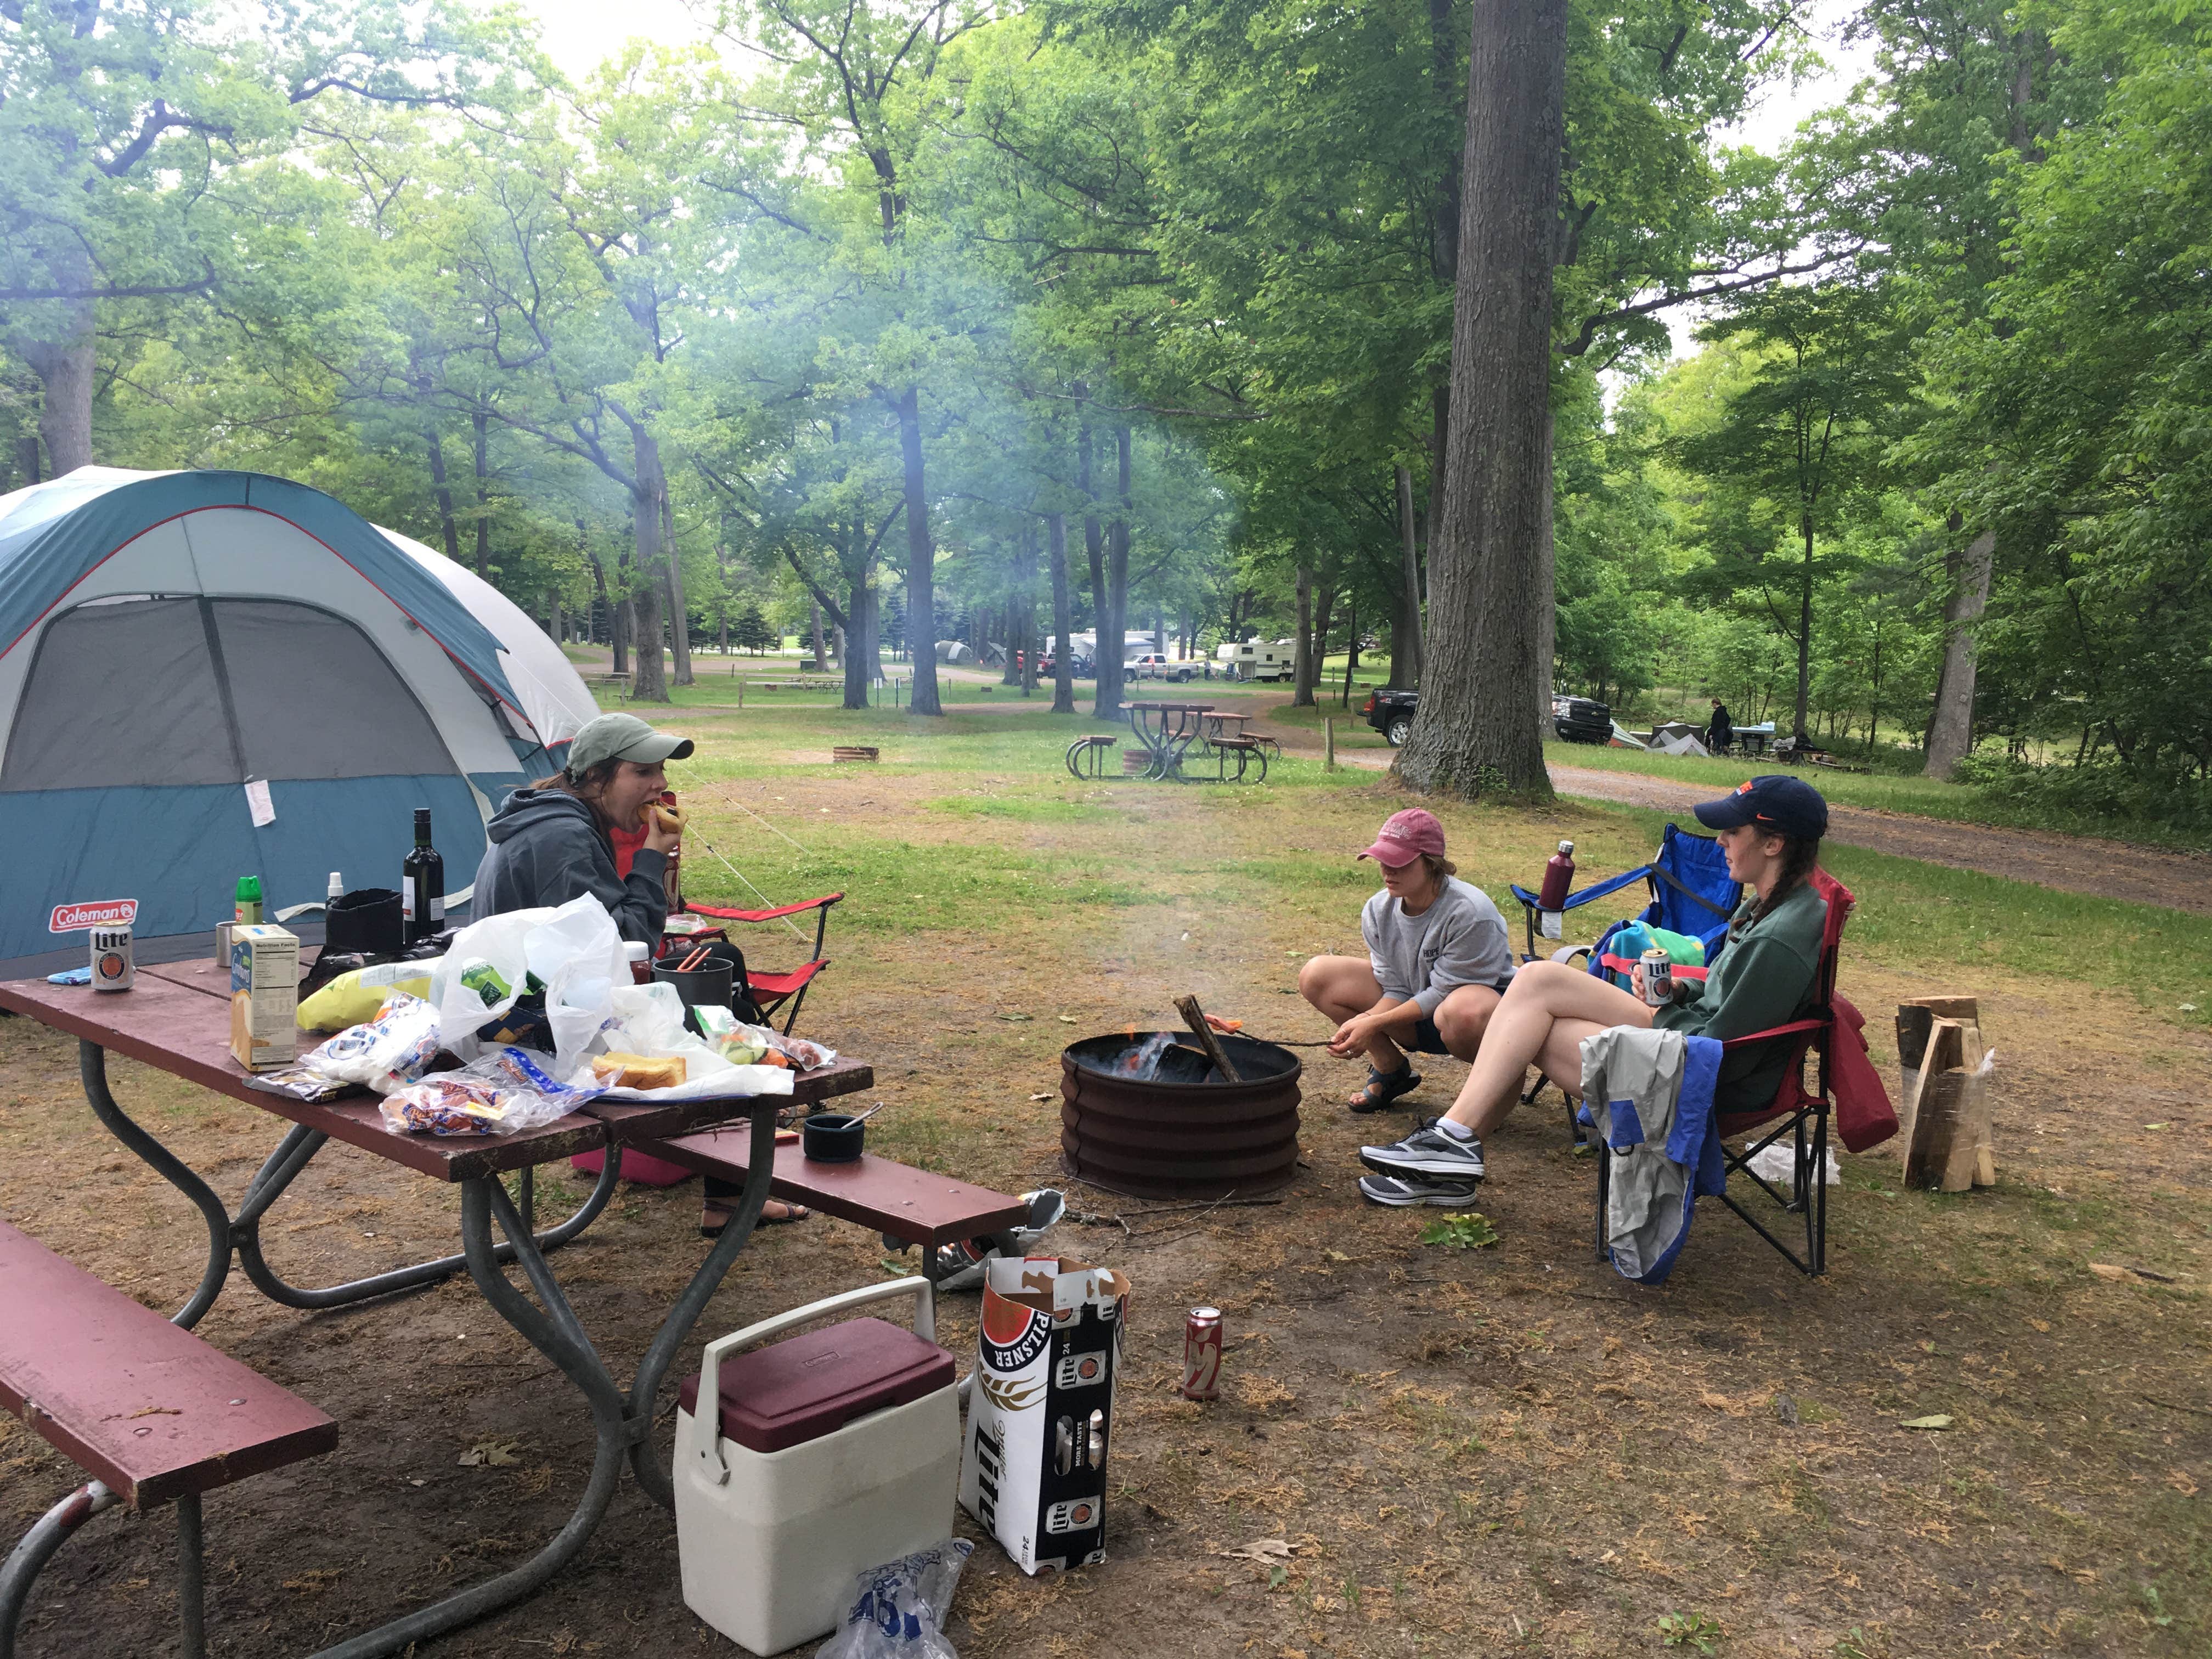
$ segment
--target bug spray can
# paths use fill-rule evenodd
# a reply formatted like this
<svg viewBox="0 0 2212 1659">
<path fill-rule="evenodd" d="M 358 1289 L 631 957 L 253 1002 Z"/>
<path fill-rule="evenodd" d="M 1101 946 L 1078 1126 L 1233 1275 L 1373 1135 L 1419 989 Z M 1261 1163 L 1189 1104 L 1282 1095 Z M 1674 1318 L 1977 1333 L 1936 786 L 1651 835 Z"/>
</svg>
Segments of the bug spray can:
<svg viewBox="0 0 2212 1659">
<path fill-rule="evenodd" d="M 1219 1309 L 1204 1306 L 1193 1309 L 1187 1318 L 1182 1395 L 1189 1400 L 1206 1401 L 1217 1398 L 1223 1335 L 1223 1320 Z"/>
<path fill-rule="evenodd" d="M 127 926 L 92 928 L 90 932 L 90 969 L 92 987 L 98 991 L 121 991 L 131 989 L 135 978 L 131 928 Z"/>
</svg>

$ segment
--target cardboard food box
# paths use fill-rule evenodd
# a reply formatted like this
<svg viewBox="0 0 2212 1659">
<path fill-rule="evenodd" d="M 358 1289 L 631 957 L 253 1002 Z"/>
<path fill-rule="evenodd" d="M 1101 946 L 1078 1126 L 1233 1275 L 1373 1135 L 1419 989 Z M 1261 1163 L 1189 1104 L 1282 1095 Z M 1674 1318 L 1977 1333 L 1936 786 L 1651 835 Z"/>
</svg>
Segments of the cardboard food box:
<svg viewBox="0 0 2212 1659">
<path fill-rule="evenodd" d="M 264 1071 L 291 1065 L 296 1055 L 296 1017 L 300 971 L 298 937 L 279 925 L 233 925 L 230 956 L 231 1054 L 247 1071 Z"/>
<path fill-rule="evenodd" d="M 1121 1273 L 1056 1258 L 993 1259 L 988 1263 L 962 1467 L 961 1502 L 1026 1573 L 1060 1570 L 1103 1560 L 1103 1508 L 1114 1395 L 1129 1285 Z"/>
</svg>

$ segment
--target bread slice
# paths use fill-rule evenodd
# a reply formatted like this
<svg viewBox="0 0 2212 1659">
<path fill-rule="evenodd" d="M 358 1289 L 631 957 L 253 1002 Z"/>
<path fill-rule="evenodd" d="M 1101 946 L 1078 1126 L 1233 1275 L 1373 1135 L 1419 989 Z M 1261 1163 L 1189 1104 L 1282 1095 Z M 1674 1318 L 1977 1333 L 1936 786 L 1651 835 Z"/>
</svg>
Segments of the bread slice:
<svg viewBox="0 0 2212 1659">
<path fill-rule="evenodd" d="M 687 1080 L 689 1062 L 682 1055 L 653 1058 L 633 1054 L 616 1052 L 592 1058 L 592 1065 L 595 1077 L 605 1086 L 647 1090 L 672 1087 Z"/>
</svg>

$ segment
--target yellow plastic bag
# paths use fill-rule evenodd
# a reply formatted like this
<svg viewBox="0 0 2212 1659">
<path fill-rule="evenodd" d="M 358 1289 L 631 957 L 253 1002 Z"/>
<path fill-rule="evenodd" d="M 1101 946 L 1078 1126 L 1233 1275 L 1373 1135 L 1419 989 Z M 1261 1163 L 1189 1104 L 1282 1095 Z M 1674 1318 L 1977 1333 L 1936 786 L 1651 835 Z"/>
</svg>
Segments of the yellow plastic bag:
<svg viewBox="0 0 2212 1659">
<path fill-rule="evenodd" d="M 378 964 L 338 975 L 298 1006 L 295 1023 L 304 1030 L 339 1031 L 373 1019 L 387 996 L 396 991 L 428 1000 L 432 974 L 441 957 Z"/>
</svg>

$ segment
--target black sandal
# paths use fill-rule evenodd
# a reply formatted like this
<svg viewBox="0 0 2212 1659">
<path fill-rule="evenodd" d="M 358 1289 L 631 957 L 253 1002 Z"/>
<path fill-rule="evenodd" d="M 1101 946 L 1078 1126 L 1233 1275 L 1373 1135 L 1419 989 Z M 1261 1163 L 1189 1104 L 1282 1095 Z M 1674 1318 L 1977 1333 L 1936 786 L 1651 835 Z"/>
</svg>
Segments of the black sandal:
<svg viewBox="0 0 2212 1659">
<path fill-rule="evenodd" d="M 1364 1115 L 1389 1109 L 1397 1099 L 1419 1087 L 1422 1079 L 1407 1060 L 1395 1073 L 1385 1073 L 1370 1066 L 1366 1084 L 1347 1103 L 1352 1113 Z"/>
</svg>

